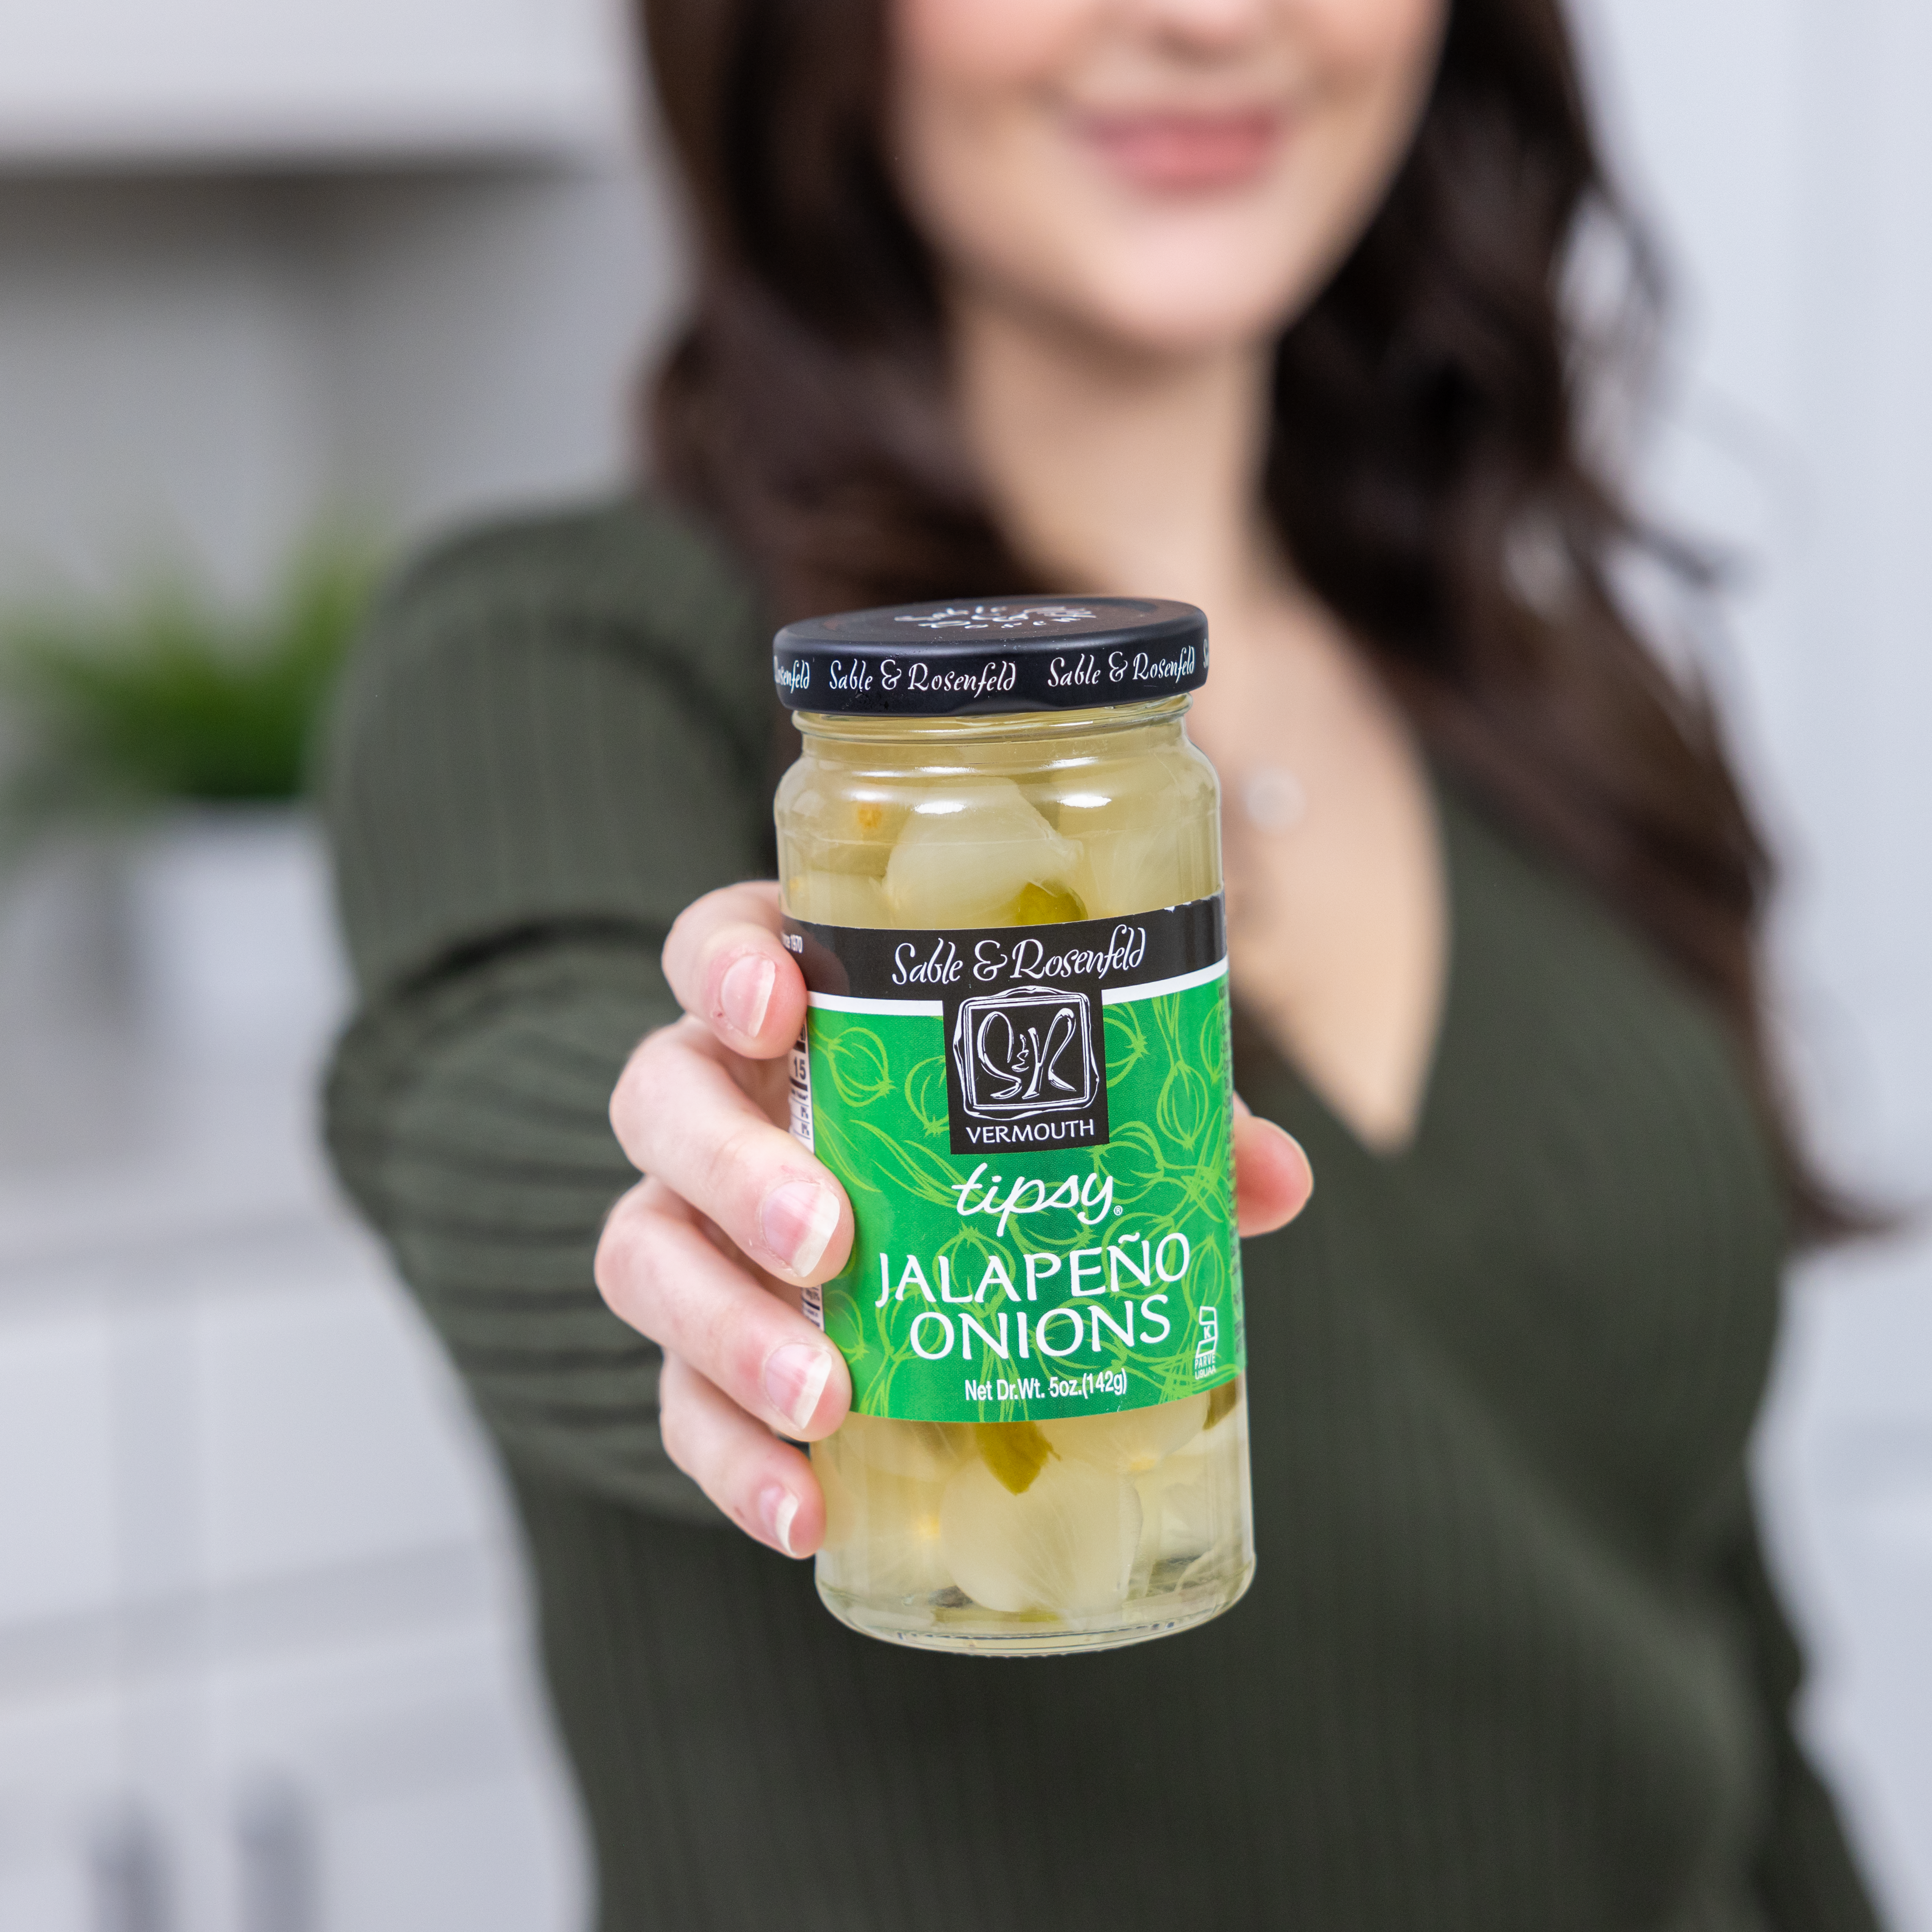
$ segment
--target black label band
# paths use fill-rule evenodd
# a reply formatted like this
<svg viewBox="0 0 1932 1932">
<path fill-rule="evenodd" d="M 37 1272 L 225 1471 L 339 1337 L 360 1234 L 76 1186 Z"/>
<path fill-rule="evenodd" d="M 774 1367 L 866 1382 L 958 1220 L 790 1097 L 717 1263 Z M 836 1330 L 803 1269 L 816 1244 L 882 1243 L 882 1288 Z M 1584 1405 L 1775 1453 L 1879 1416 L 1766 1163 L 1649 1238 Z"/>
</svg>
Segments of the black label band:
<svg viewBox="0 0 1932 1932">
<path fill-rule="evenodd" d="M 786 918 L 787 945 L 797 958 L 810 992 L 838 998 L 923 1003 L 992 993 L 1028 983 L 1088 986 L 1102 992 L 1172 979 L 1202 970 L 1226 956 L 1223 900 L 1218 896 L 1123 918 L 1082 920 L 1034 926 L 914 929 L 831 927 Z"/>
<path fill-rule="evenodd" d="M 1100 1145 L 1110 1139 L 1104 1006 L 1114 1000 L 1151 995 L 1220 969 L 1226 952 L 1222 901 L 1219 896 L 1127 917 L 1029 926 L 916 930 L 835 928 L 787 919 L 784 941 L 798 958 L 814 1004 L 932 1016 L 940 1024 L 934 1048 L 944 1054 L 952 1151 L 957 1154 Z"/>
</svg>

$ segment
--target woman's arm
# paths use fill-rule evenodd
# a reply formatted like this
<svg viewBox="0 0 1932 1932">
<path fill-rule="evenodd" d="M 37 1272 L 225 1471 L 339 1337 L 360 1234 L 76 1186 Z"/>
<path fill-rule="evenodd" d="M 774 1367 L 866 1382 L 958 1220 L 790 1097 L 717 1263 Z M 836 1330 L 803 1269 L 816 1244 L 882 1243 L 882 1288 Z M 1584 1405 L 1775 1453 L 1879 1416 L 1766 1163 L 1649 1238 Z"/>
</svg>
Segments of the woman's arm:
<svg viewBox="0 0 1932 1932">
<path fill-rule="evenodd" d="M 609 1207 L 636 1180 L 608 1124 L 608 1093 L 638 1039 L 668 1016 L 654 949 L 642 935 L 550 931 L 375 1006 L 357 1022 L 339 1049 L 328 1090 L 328 1137 L 337 1168 L 442 1341 L 492 1433 L 516 1460 L 613 1498 L 681 1516 L 713 1516 L 701 1492 L 665 1458 L 658 1430 L 658 1351 L 610 1313 L 592 1286 L 591 1262 Z"/>
<path fill-rule="evenodd" d="M 454 1358 L 489 1426 L 513 1455 L 598 1490 L 656 1508 L 710 1514 L 698 1490 L 664 1459 L 656 1424 L 658 1352 L 607 1310 L 592 1283 L 592 1258 L 605 1213 L 636 1178 L 608 1125 L 610 1094 L 638 1039 L 677 1014 L 658 961 L 669 927 L 687 901 L 766 864 L 764 785 L 772 708 L 760 617 L 742 584 L 698 536 L 656 510 L 628 507 L 494 532 L 453 545 L 413 570 L 384 602 L 346 680 L 324 764 L 323 798 L 362 1005 L 331 1070 L 328 1132 L 337 1168 Z"/>
</svg>

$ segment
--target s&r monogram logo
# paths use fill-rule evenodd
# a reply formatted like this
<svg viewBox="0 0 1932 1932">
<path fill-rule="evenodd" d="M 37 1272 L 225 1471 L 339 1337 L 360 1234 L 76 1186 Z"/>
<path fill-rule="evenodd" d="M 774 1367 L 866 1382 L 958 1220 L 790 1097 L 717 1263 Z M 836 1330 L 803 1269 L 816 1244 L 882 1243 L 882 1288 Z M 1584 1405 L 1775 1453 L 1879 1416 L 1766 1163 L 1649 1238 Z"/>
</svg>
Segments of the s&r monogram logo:
<svg viewBox="0 0 1932 1932">
<path fill-rule="evenodd" d="M 1078 1111 L 1091 1106 L 1097 1082 L 1093 1054 L 1091 1014 L 1088 995 L 1040 986 L 1024 986 L 962 1002 L 956 1022 L 953 1043 L 967 1111 L 984 1118 L 999 1118 Z"/>
<path fill-rule="evenodd" d="M 951 1016 L 949 1051 L 954 1151 L 962 1152 L 1009 1148 L 1075 1147 L 1100 1144 L 1107 1140 L 1103 1042 L 1096 1000 L 1087 991 L 1025 984 L 999 993 L 959 999 Z"/>
</svg>

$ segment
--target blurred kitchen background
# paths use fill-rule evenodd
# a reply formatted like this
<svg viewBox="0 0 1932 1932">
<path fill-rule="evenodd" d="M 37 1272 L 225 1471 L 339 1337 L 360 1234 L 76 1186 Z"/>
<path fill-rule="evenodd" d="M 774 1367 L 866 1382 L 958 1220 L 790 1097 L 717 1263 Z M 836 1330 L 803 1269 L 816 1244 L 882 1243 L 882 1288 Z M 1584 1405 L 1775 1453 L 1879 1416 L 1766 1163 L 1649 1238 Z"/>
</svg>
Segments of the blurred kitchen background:
<svg viewBox="0 0 1932 1932">
<path fill-rule="evenodd" d="M 327 1182 L 314 1143 L 314 1076 L 344 1000 L 322 866 L 285 747 L 372 566 L 452 519 L 609 488 L 624 473 L 634 375 L 678 300 L 675 229 L 632 110 L 622 18 L 606 0 L 0 0 L 0 770 L 13 809 L 0 836 L 0 1929 L 19 1932 L 569 1932 L 585 1897 L 577 1822 L 528 1659 L 525 1607 L 496 1478 L 448 1373 Z M 1576 0 L 1616 154 L 1666 244 L 1678 302 L 1657 428 L 1643 459 L 1652 499 L 1738 554 L 1724 626 L 1693 625 L 1789 866 L 1776 952 L 1793 1062 L 1835 1168 L 1881 1197 L 1932 1196 L 1932 652 L 1924 584 L 1932 472 L 1932 12 L 1920 0 Z M 1826 1258 L 1802 1270 L 1759 1466 L 1775 1552 L 1815 1660 L 1807 1718 L 1900 1932 L 1932 1932 L 1932 1247 L 1922 1233 Z M 134 790 L 190 796 L 134 812 Z"/>
</svg>

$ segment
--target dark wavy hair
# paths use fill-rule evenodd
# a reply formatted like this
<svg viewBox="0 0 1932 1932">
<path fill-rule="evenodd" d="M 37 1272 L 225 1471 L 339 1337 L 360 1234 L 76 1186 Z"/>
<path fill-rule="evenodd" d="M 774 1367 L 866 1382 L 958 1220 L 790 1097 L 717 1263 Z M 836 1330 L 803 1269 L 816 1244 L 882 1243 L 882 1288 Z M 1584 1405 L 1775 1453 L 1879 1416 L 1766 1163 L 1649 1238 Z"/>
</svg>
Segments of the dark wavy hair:
<svg viewBox="0 0 1932 1932">
<path fill-rule="evenodd" d="M 1623 268 L 1622 340 L 1647 334 L 1659 292 L 1649 252 L 1606 180 L 1558 0 L 1454 0 L 1432 91 L 1412 147 L 1372 224 L 1324 289 L 1282 334 L 1276 351 L 1267 506 L 1301 578 L 1372 654 L 1430 749 L 1644 930 L 1730 1022 L 1784 1167 L 1796 1232 L 1815 1238 L 1856 1223 L 1802 1156 L 1766 1042 L 1755 938 L 1771 869 L 1701 691 L 1669 675 L 1626 613 L 1612 580 L 1620 561 L 1641 551 L 1694 576 L 1697 559 L 1639 523 L 1586 445 L 1579 420 L 1604 350 L 1586 343 L 1565 293 L 1586 224 Z M 1044 584 L 992 520 L 950 407 L 944 314 L 932 257 L 896 191 L 884 148 L 887 0 L 642 0 L 655 89 L 692 200 L 698 277 L 694 309 L 656 380 L 650 434 L 660 484 L 720 529 L 758 571 L 781 616 L 906 599 L 1072 588 Z"/>
</svg>

